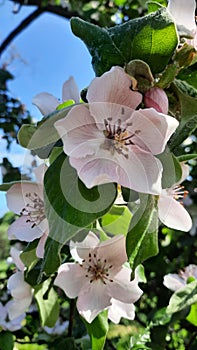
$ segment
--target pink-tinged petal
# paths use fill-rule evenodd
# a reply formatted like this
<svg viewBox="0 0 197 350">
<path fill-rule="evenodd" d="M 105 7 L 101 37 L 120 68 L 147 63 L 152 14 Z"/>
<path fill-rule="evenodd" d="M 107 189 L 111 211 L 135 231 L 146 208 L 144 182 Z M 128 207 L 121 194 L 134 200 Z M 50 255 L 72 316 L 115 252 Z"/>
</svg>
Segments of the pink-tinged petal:
<svg viewBox="0 0 197 350">
<path fill-rule="evenodd" d="M 72 256 L 75 261 L 81 262 L 82 260 L 87 258 L 90 250 L 91 249 L 95 248 L 99 243 L 100 242 L 98 238 L 93 232 L 89 231 L 88 235 L 86 237 L 82 242 L 78 242 L 70 241 L 70 251 Z"/>
<path fill-rule="evenodd" d="M 24 276 L 23 272 L 19 271 L 9 277 L 7 286 L 13 298 L 19 299 L 19 300 L 32 297 L 32 288 L 29 284 L 24 281 Z"/>
<path fill-rule="evenodd" d="M 158 87 L 153 87 L 144 94 L 144 101 L 145 107 L 149 108 L 153 107 L 155 109 L 159 112 L 164 114 L 168 114 L 168 106 L 169 108 L 168 98 L 164 90 Z"/>
<path fill-rule="evenodd" d="M 103 242 L 96 248 L 95 249 L 96 254 L 97 252 L 97 257 L 98 259 L 102 259 L 106 258 L 108 266 L 109 265 L 113 265 L 112 270 L 120 269 L 121 267 L 128 259 L 126 252 L 125 243 L 126 245 L 125 238 L 123 235 L 117 235 L 110 239 Z"/>
<path fill-rule="evenodd" d="M 56 122 L 54 125 L 63 141 L 64 152 L 68 155 L 75 157 L 84 157 L 90 154 L 94 154 L 99 147 L 100 143 L 101 134 L 97 128 L 94 120 L 91 116 L 88 108 L 84 105 L 79 105 L 73 107 L 66 117 Z M 103 137 L 104 140 L 104 134 Z"/>
<path fill-rule="evenodd" d="M 11 247 L 10 252 L 11 258 L 12 256 L 13 261 L 16 266 L 20 271 L 24 271 L 25 266 L 20 258 L 21 251 L 20 251 L 16 248 L 15 247 Z"/>
<path fill-rule="evenodd" d="M 21 183 L 17 183 L 10 187 L 10 188 L 7 192 L 6 197 L 7 201 L 7 205 L 10 210 L 19 215 L 21 211 L 26 205 L 29 201 L 29 200 L 26 196 L 27 194 L 32 193 L 36 193 L 41 197 L 39 198 L 43 199 L 43 194 L 40 189 L 40 188 L 36 183 L 32 183 L 28 182 L 28 183 L 23 182 Z"/>
<path fill-rule="evenodd" d="M 177 25 L 181 27 L 184 27 L 190 31 L 194 31 L 196 27 L 195 18 L 196 0 L 186 0 L 188 1 L 182 0 L 169 0 L 167 8 L 170 13 L 174 19 Z"/>
<path fill-rule="evenodd" d="M 91 83 L 88 89 L 87 98 L 88 102 L 110 102 L 124 105 L 135 109 L 142 101 L 142 95 L 138 92 L 130 90 L 131 84 L 131 80 L 129 76 L 124 72 L 123 68 L 119 67 L 113 67 L 110 71 L 105 73 L 100 77 L 95 78 Z"/>
<path fill-rule="evenodd" d="M 43 116 L 49 115 L 50 114 L 55 111 L 57 107 L 60 103 L 60 101 L 51 94 L 46 92 L 45 92 L 37 94 L 33 99 L 32 102 L 40 111 Z"/>
<path fill-rule="evenodd" d="M 61 288 L 69 298 L 74 298 L 78 296 L 81 289 L 84 284 L 84 282 L 86 279 L 85 275 L 85 271 L 79 264 L 71 263 L 66 263 L 62 265 L 61 265 L 58 270 L 58 274 L 54 282 L 54 284 Z"/>
<path fill-rule="evenodd" d="M 161 194 L 158 201 L 158 212 L 159 218 L 163 224 L 169 227 L 177 230 L 186 231 L 186 232 L 190 230 L 192 226 L 192 221 L 190 216 L 184 207 L 170 195 L 162 194 Z"/>
<path fill-rule="evenodd" d="M 177 291 L 178 290 L 186 285 L 186 281 L 185 283 L 184 281 L 181 277 L 180 278 L 178 274 L 168 274 L 164 276 L 164 279 L 163 284 L 169 289 L 173 291 Z"/>
<path fill-rule="evenodd" d="M 13 320 L 20 317 L 24 318 L 24 313 L 29 307 L 31 303 L 32 299 L 32 297 L 26 297 L 28 298 L 24 298 L 21 300 L 12 300 L 8 308 L 8 313 L 10 320 Z"/>
<path fill-rule="evenodd" d="M 90 283 L 90 282 L 84 286 L 83 287 L 79 295 L 77 302 L 77 308 L 81 316 L 83 316 L 88 323 L 91 323 L 98 314 L 105 309 L 111 304 L 110 300 L 110 296 L 106 293 L 106 286 L 100 279 L 92 283 Z"/>
<path fill-rule="evenodd" d="M 72 76 L 63 84 L 62 93 L 62 102 L 72 99 L 73 100 L 77 103 L 79 102 L 79 90 L 74 78 Z"/>
<path fill-rule="evenodd" d="M 40 239 L 38 245 L 36 249 L 36 256 L 42 259 L 44 256 L 44 249 L 45 245 L 48 235 L 47 233 L 44 233 Z"/>
<path fill-rule="evenodd" d="M 128 123 L 131 123 L 131 126 L 128 126 L 128 130 L 131 134 L 135 133 L 135 136 L 130 140 L 140 147 L 143 147 L 143 143 L 146 148 L 154 154 L 159 154 L 163 152 L 165 148 L 166 144 L 170 137 L 175 131 L 179 124 L 177 120 L 172 117 L 158 112 L 152 108 L 142 109 L 134 111 L 130 119 L 128 119 Z"/>
<path fill-rule="evenodd" d="M 161 191 L 161 184 L 162 166 L 159 160 L 154 157 L 150 152 L 146 152 L 135 146 L 130 146 L 130 152 L 128 152 L 128 159 L 122 154 L 118 154 L 116 151 L 113 156 L 108 150 L 101 149 L 95 156 L 89 156 L 79 159 L 71 157 L 69 160 L 71 165 L 76 169 L 79 177 L 85 184 L 87 188 L 91 188 L 97 185 L 111 182 L 115 182 L 121 185 L 140 192 L 154 194 L 159 194 Z"/>
<path fill-rule="evenodd" d="M 139 287 L 136 280 L 130 281 L 130 278 L 128 279 L 132 271 L 128 268 L 123 266 L 119 272 L 113 277 L 113 282 L 109 283 L 107 283 L 107 288 L 108 292 L 111 296 L 111 297 L 126 303 L 133 303 L 137 301 L 139 299 L 143 292 Z"/>
<path fill-rule="evenodd" d="M 32 228 L 32 223 L 28 222 L 25 221 L 27 221 L 27 217 L 25 216 L 21 216 L 21 217 L 17 219 L 9 226 L 8 231 L 8 239 L 12 240 L 13 239 L 17 239 L 21 241 L 30 242 L 42 236 L 44 231 L 40 228 L 36 226 Z"/>
<path fill-rule="evenodd" d="M 117 324 L 121 321 L 120 320 L 122 317 L 130 320 L 134 320 L 135 316 L 135 306 L 132 304 L 124 303 L 120 301 L 113 298 L 111 300 L 112 305 L 109 307 L 108 312 L 108 317 L 113 323 Z"/>
</svg>

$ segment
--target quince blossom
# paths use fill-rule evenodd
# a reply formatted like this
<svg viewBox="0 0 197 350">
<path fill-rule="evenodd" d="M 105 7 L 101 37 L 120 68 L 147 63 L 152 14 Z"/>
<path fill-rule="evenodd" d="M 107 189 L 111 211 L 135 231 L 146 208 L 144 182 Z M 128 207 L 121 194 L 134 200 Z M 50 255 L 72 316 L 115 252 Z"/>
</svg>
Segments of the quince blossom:
<svg viewBox="0 0 197 350">
<path fill-rule="evenodd" d="M 160 162 L 154 155 L 162 153 L 170 137 L 178 125 L 178 121 L 174 118 L 158 112 L 153 108 L 134 110 L 142 102 L 142 95 L 136 91 L 130 91 L 131 80 L 121 67 L 113 67 L 110 71 L 105 73 L 100 77 L 95 78 L 90 85 L 87 94 L 88 105 L 83 104 L 75 106 L 70 110 L 66 117 L 58 121 L 54 124 L 63 142 L 64 151 L 69 157 L 70 164 L 76 169 L 79 177 L 89 189 L 93 186 L 110 182 L 115 182 L 121 185 L 135 190 L 139 192 L 157 194 L 161 193 L 161 186 L 162 166 Z"/>
<path fill-rule="evenodd" d="M 86 238 L 81 242 L 70 242 L 70 248 L 71 254 L 77 263 L 65 263 L 59 267 L 58 275 L 53 283 L 61 288 L 69 298 L 76 298 L 78 295 L 77 308 L 80 314 L 84 317 L 87 322 L 91 323 L 100 312 L 105 309 L 109 309 L 109 318 L 113 321 L 118 322 L 120 318 L 125 316 L 133 319 L 134 315 L 133 305 L 132 304 L 140 298 L 142 291 L 138 286 L 138 277 L 130 282 L 131 269 L 122 265 L 127 261 L 127 257 L 125 247 L 125 237 L 121 234 L 101 243 L 95 234 L 90 231 Z M 116 312 L 112 309 L 114 305 Z"/>
<path fill-rule="evenodd" d="M 8 309 L 8 313 L 10 320 L 13 320 L 19 317 L 24 314 L 25 310 L 29 307 L 32 301 L 32 296 L 33 292 L 32 288 L 24 279 L 24 269 L 25 267 L 20 258 L 20 252 L 16 248 L 12 247 L 10 253 L 15 264 L 17 268 L 17 270 L 13 275 L 9 277 L 7 286 L 13 298 L 10 302 Z"/>
<path fill-rule="evenodd" d="M 62 91 L 62 102 L 61 102 L 55 97 L 52 94 L 45 92 L 40 93 L 35 96 L 32 101 L 33 104 L 36 105 L 42 114 L 44 116 L 48 115 L 55 111 L 58 106 L 62 103 L 66 101 L 71 99 L 78 103 L 80 99 L 79 94 L 79 90 L 75 81 L 73 77 L 72 76 L 63 84 Z"/>
<path fill-rule="evenodd" d="M 186 286 L 187 283 L 192 281 L 193 280 L 197 279 L 197 266 L 193 264 L 191 264 L 184 268 L 185 269 L 180 270 L 178 274 L 171 274 L 171 273 L 164 276 L 164 280 L 163 284 L 169 289 L 173 291 L 176 291 L 185 286 Z"/>
<path fill-rule="evenodd" d="M 36 253 L 38 257 L 42 258 L 44 254 L 44 245 L 48 235 L 48 224 L 47 220 L 45 216 L 44 206 L 43 189 L 43 179 L 46 168 L 45 164 L 42 164 L 34 170 L 37 182 L 22 182 L 14 184 L 7 192 L 6 196 L 8 209 L 21 216 L 13 222 L 10 226 L 8 230 L 8 239 L 17 239 L 21 241 L 31 242 L 36 239 L 40 238 L 37 248 Z"/>
<path fill-rule="evenodd" d="M 175 22 L 177 26 L 177 28 L 181 35 L 185 36 L 188 35 L 193 36 L 196 30 L 195 13 L 196 5 L 196 1 L 194 0 L 186 0 L 188 1 L 182 0 L 169 0 L 167 8 L 170 13 L 174 19 Z"/>
<path fill-rule="evenodd" d="M 184 189 L 180 184 L 188 177 L 189 173 L 189 166 L 183 163 L 181 164 L 182 172 L 182 176 L 179 182 L 172 186 L 171 188 L 163 189 L 159 197 L 158 204 L 158 216 L 162 223 L 171 228 L 178 230 L 185 231 L 189 231 L 192 226 L 192 222 L 191 218 L 189 214 L 182 204 L 182 203 L 177 200 L 184 197 L 188 193 Z"/>
</svg>

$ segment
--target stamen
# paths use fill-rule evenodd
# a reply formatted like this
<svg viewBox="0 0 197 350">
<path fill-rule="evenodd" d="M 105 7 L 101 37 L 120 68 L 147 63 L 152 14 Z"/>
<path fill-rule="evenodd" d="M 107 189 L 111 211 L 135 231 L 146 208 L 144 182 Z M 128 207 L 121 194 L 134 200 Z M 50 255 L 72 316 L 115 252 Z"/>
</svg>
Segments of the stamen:
<svg viewBox="0 0 197 350">
<path fill-rule="evenodd" d="M 26 204 L 26 208 L 25 206 L 21 211 L 20 214 L 27 217 L 26 223 L 32 223 L 31 228 L 33 228 L 36 226 L 37 226 L 45 219 L 44 204 L 43 200 L 42 200 L 36 192 L 32 193 L 28 192 L 30 193 L 26 193 L 25 197 L 28 199 L 29 203 Z"/>
<path fill-rule="evenodd" d="M 116 124 L 114 124 L 112 128 L 111 122 L 113 118 L 108 118 L 104 120 L 105 129 L 103 132 L 106 138 L 105 142 L 102 146 L 102 148 L 109 150 L 114 156 L 115 150 L 118 154 L 122 154 L 127 160 L 128 158 L 128 150 L 129 152 L 128 146 L 129 146 L 134 144 L 132 140 L 131 139 L 142 131 L 136 129 L 133 133 L 129 134 L 128 130 L 127 132 L 127 127 L 132 125 L 132 123 L 127 124 L 123 127 L 121 126 L 122 122 L 120 118 L 118 118 Z M 123 107 L 122 106 L 121 114 L 123 115 L 125 111 Z"/>
<path fill-rule="evenodd" d="M 88 254 L 88 258 L 83 260 L 81 265 L 85 270 L 86 272 L 85 277 L 89 278 L 90 279 L 89 282 L 92 283 L 100 279 L 104 285 L 105 284 L 108 282 L 112 282 L 114 281 L 110 278 L 109 270 L 114 266 L 110 265 L 108 267 L 107 263 L 107 259 L 106 259 L 97 258 L 97 256 L 96 252 L 92 254 L 90 253 Z M 93 255 L 93 259 L 91 258 Z"/>
</svg>

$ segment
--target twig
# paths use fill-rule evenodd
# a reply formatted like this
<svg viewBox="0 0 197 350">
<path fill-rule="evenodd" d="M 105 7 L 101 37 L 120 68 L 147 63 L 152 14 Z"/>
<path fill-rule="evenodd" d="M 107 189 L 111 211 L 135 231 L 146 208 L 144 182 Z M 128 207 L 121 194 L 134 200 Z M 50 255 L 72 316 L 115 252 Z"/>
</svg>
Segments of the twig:
<svg viewBox="0 0 197 350">
<path fill-rule="evenodd" d="M 75 300 L 73 299 L 71 299 L 70 304 L 69 322 L 68 331 L 68 337 L 72 337 L 73 325 L 75 310 Z"/>
</svg>

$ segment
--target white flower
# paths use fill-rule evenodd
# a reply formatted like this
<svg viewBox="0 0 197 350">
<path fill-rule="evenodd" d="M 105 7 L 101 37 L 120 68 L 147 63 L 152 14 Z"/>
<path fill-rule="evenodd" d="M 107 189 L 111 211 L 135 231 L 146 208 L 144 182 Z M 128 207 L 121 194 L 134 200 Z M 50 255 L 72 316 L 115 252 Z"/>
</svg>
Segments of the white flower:
<svg viewBox="0 0 197 350">
<path fill-rule="evenodd" d="M 32 103 L 37 106 L 38 110 L 39 109 L 43 116 L 49 115 L 50 114 L 55 111 L 58 106 L 62 103 L 68 100 L 73 100 L 77 103 L 78 103 L 80 99 L 79 94 L 79 90 L 73 77 L 72 76 L 63 84 L 62 91 L 62 101 L 60 101 L 50 93 L 44 92 L 38 94 L 33 98 Z"/>
<path fill-rule="evenodd" d="M 178 199 L 183 198 L 188 192 L 183 190 L 185 189 L 179 184 L 186 179 L 189 174 L 189 166 L 183 163 L 181 164 L 182 170 L 182 175 L 181 180 L 170 188 L 163 189 L 159 197 L 158 204 L 158 212 L 159 218 L 163 224 L 171 228 L 178 230 L 185 231 L 189 231 L 192 226 L 192 222 L 191 218 L 189 214 L 182 204 Z"/>
<path fill-rule="evenodd" d="M 9 277 L 7 286 L 13 298 L 10 302 L 8 309 L 8 313 L 10 320 L 14 320 L 14 319 L 19 317 L 24 314 L 25 310 L 30 306 L 32 299 L 33 292 L 32 288 L 24 279 L 24 265 L 21 260 L 20 257 L 20 252 L 16 248 L 12 247 L 10 253 L 13 259 L 13 262 L 16 264 L 17 270 L 13 275 Z"/>
<path fill-rule="evenodd" d="M 176 291 L 183 287 L 189 282 L 190 282 L 195 279 L 197 279 L 197 265 L 191 264 L 184 268 L 185 269 L 180 270 L 178 274 L 171 274 L 171 273 L 164 276 L 164 280 L 163 284 L 169 289 L 173 291 Z"/>
<path fill-rule="evenodd" d="M 36 253 L 38 257 L 42 258 L 44 254 L 44 245 L 48 235 L 48 222 L 45 216 L 44 204 L 43 191 L 43 180 L 44 174 L 46 170 L 46 165 L 42 164 L 34 170 L 37 182 L 23 182 L 17 183 L 10 187 L 6 194 L 7 202 L 8 209 L 21 216 L 13 222 L 10 226 L 8 230 L 8 239 L 17 239 L 23 241 L 30 242 L 38 238 L 40 238 Z"/>
<path fill-rule="evenodd" d="M 100 243 L 98 238 L 90 231 L 83 242 L 71 242 L 70 248 L 72 257 L 78 262 L 74 263 L 66 263 L 60 266 L 54 284 L 62 288 L 69 298 L 76 298 L 78 295 L 77 308 L 80 314 L 85 318 L 87 322 L 91 323 L 94 319 L 101 311 L 114 305 L 121 310 L 115 319 L 110 310 L 109 314 L 116 322 L 121 317 L 125 315 L 125 304 L 132 304 L 140 298 L 142 291 L 138 286 L 138 278 L 130 282 L 131 269 L 122 265 L 127 261 L 125 246 L 125 237 L 121 235 L 116 236 L 109 240 Z M 123 307 L 121 309 L 121 303 L 117 303 L 122 301 Z M 130 310 L 127 316 L 131 316 Z"/>
</svg>

